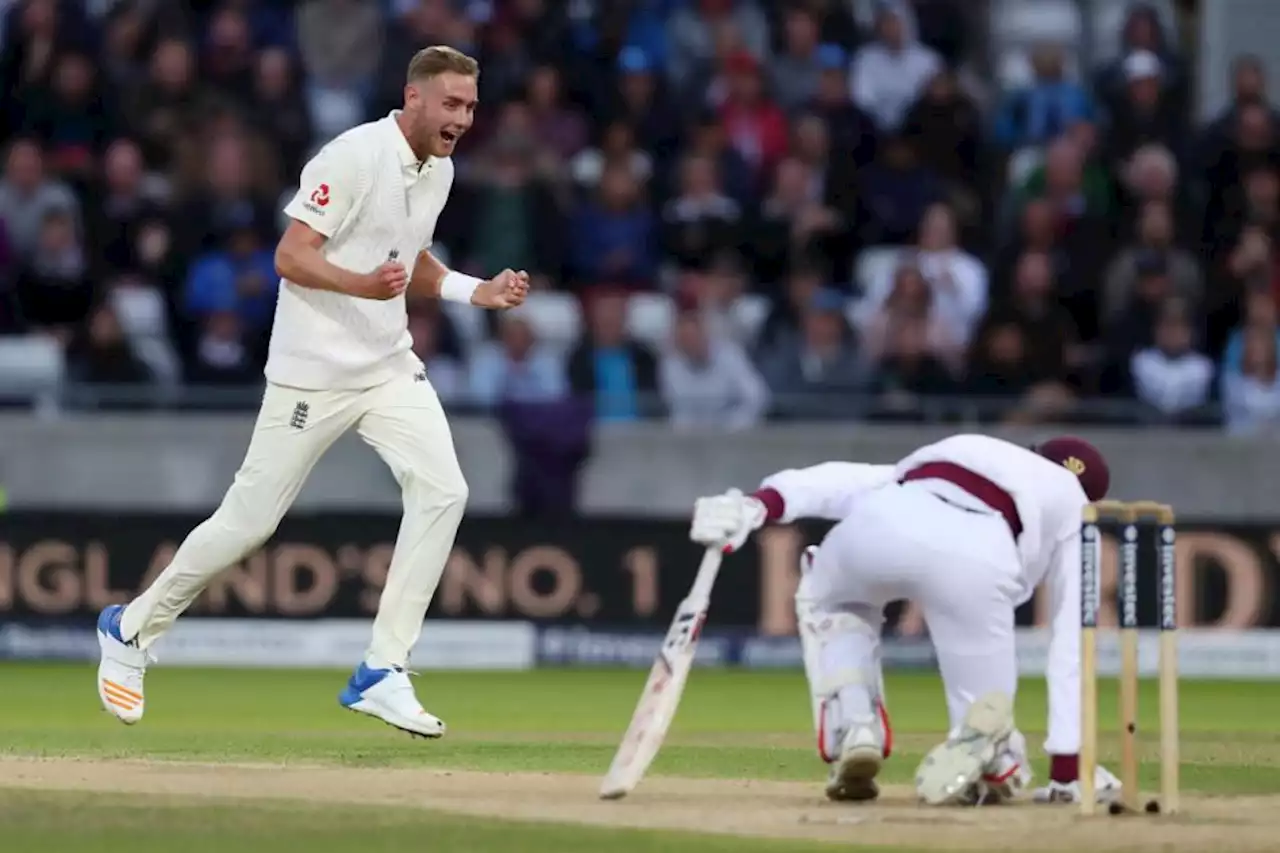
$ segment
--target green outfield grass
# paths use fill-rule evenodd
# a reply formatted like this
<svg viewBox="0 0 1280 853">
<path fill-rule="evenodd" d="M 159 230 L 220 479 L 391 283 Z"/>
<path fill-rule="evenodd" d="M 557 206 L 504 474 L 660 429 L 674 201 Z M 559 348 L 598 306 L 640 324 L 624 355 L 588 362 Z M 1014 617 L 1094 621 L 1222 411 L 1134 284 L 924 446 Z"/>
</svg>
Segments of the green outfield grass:
<svg viewBox="0 0 1280 853">
<path fill-rule="evenodd" d="M 92 665 L 0 665 L 0 755 L 219 762 L 227 761 L 599 774 L 606 768 L 636 701 L 645 673 L 607 670 L 543 670 L 521 673 L 425 673 L 415 682 L 425 705 L 449 724 L 449 736 L 438 742 L 416 741 L 337 707 L 346 672 L 155 669 L 148 676 L 148 716 L 137 727 L 125 727 L 98 710 Z M 599 850 L 607 844 L 619 853 L 653 850 L 819 850 L 825 846 L 548 825 L 529 827 L 421 811 L 193 802 L 184 798 L 110 801 L 74 793 L 6 791 L 0 778 L 0 835 L 17 851 L 115 850 L 201 850 L 263 850 L 293 838 L 312 851 L 367 849 L 371 831 L 390 849 L 430 837 L 429 851 L 534 850 Z M 694 671 L 668 740 L 651 771 L 653 775 L 812 781 L 818 799 L 823 769 L 813 752 L 806 690 L 798 672 Z M 1280 791 L 1280 727 L 1270 709 L 1280 706 L 1280 683 L 1184 682 L 1180 693 L 1184 790 L 1224 794 L 1270 794 Z M 908 782 L 922 753 L 940 739 L 946 725 L 941 690 L 935 675 L 891 675 L 887 691 L 898 746 L 884 773 L 887 782 Z M 1037 753 L 1046 700 L 1042 681 L 1027 681 L 1018 696 L 1018 721 Z M 1145 731 L 1143 777 L 1154 788 L 1157 779 L 1155 683 L 1143 684 L 1141 726 Z M 1115 687 L 1101 684 L 1104 761 L 1115 756 Z"/>
</svg>

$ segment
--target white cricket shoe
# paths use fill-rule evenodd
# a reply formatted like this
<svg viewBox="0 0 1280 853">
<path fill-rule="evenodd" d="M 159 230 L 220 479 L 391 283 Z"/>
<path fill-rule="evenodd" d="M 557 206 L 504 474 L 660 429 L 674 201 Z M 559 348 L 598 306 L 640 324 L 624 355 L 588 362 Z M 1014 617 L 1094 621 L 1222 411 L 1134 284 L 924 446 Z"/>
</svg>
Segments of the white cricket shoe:
<svg viewBox="0 0 1280 853">
<path fill-rule="evenodd" d="M 1081 802 L 1081 793 L 1078 780 L 1065 783 L 1051 780 L 1046 786 L 1036 789 L 1033 793 L 1033 800 L 1038 803 L 1052 803 L 1075 804 Z M 1098 766 L 1095 770 L 1095 798 L 1097 803 L 1106 804 L 1122 801 L 1123 786 L 1121 781 L 1104 767 Z"/>
<path fill-rule="evenodd" d="M 967 711 L 959 733 L 927 753 L 916 773 L 916 786 L 919 799 L 929 805 L 972 804 L 974 786 L 1004 747 L 1014 729 L 1012 698 L 1005 694 L 991 693 L 976 700 Z"/>
<path fill-rule="evenodd" d="M 362 662 L 350 678 L 347 686 L 339 696 L 339 702 L 343 707 L 375 717 L 396 728 L 415 736 L 438 738 L 444 735 L 446 728 L 443 722 L 423 709 L 416 697 L 407 672 L 401 668 L 372 668 Z"/>
<path fill-rule="evenodd" d="M 982 776 L 974 786 L 974 793 L 971 799 L 974 805 L 996 805 L 1014 801 L 1029 787 L 1033 779 L 1033 774 L 1026 755 L 1026 741 L 1023 735 L 1015 730 L 992 762 L 983 769 Z"/>
<path fill-rule="evenodd" d="M 125 609 L 124 605 L 110 605 L 101 612 L 96 626 L 101 655 L 97 678 L 98 692 L 104 709 L 126 724 L 134 724 L 142 718 L 144 711 L 144 679 L 146 667 L 153 659 L 133 641 L 124 642 L 120 629 L 121 617 Z"/>
</svg>

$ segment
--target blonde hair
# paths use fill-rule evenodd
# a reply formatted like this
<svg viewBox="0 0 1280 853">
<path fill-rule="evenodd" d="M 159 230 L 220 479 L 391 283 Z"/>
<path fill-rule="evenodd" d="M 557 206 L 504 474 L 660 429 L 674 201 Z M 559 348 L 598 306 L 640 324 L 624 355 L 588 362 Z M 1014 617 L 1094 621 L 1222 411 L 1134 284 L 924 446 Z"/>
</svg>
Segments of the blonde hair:
<svg viewBox="0 0 1280 853">
<path fill-rule="evenodd" d="M 430 79 L 444 73 L 454 73 L 472 77 L 479 77 L 479 64 L 475 59 L 451 47 L 438 45 L 425 48 L 417 52 L 408 65 L 407 82 Z"/>
</svg>

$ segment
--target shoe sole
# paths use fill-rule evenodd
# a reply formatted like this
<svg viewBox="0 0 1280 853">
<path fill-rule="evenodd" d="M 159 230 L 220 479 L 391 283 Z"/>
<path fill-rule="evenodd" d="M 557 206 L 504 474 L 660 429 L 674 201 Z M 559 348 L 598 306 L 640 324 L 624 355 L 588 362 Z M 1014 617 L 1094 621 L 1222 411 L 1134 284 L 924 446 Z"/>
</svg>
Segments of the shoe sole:
<svg viewBox="0 0 1280 853">
<path fill-rule="evenodd" d="M 827 784 L 827 797 L 834 801 L 868 801 L 878 798 L 879 792 L 878 784 L 875 780 L 883 764 L 882 752 L 872 747 L 863 747 L 852 750 L 840 759 L 837 777 Z"/>
<path fill-rule="evenodd" d="M 342 705 L 347 710 L 365 717 L 371 717 L 380 721 L 394 729 L 408 734 L 412 737 L 433 740 L 442 738 L 447 730 L 442 722 L 440 731 L 429 733 L 413 729 L 396 723 L 371 710 L 360 708 L 354 705 Z"/>
<path fill-rule="evenodd" d="M 973 703 L 966 714 L 965 721 L 959 736 L 936 747 L 927 755 L 916 775 L 916 785 L 919 798 L 928 805 L 942 805 L 961 802 L 964 792 L 980 778 L 984 767 L 994 759 L 998 744 L 1013 733 L 1012 700 L 1003 694 L 990 694 Z"/>
</svg>

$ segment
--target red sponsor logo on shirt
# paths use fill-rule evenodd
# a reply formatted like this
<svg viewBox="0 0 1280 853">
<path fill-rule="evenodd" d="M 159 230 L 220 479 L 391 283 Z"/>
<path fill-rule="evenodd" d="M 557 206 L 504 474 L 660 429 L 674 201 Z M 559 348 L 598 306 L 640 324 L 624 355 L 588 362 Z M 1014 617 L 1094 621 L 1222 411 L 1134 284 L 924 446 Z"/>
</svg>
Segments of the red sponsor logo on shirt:
<svg viewBox="0 0 1280 853">
<path fill-rule="evenodd" d="M 326 207 L 330 200 L 330 189 L 329 185 L 325 183 L 321 183 L 312 193 L 310 197 L 311 202 L 321 207 Z"/>
</svg>

